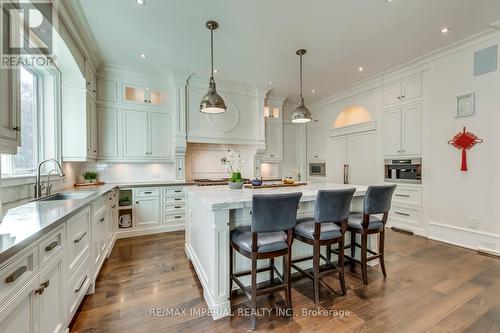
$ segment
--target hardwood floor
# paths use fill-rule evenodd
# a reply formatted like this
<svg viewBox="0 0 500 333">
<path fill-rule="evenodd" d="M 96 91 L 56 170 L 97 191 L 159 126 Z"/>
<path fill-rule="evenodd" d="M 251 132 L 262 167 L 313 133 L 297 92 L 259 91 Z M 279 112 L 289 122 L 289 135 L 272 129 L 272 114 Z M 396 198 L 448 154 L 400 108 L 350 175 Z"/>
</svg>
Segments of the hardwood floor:
<svg viewBox="0 0 500 333">
<path fill-rule="evenodd" d="M 309 316 L 303 316 L 303 311 L 313 311 L 318 309 L 313 302 L 312 282 L 305 278 L 294 280 L 292 286 L 292 298 L 294 309 L 294 318 L 289 318 L 266 313 L 257 320 L 257 331 L 288 332 L 400 332 L 500 332 L 500 259 L 479 255 L 473 251 L 417 237 L 386 230 L 386 265 L 388 277 L 384 282 L 379 266 L 368 270 L 369 285 L 364 286 L 359 276 L 353 275 L 346 269 L 347 296 L 331 295 L 322 287 L 319 310 L 331 310 L 328 315 L 321 315 L 316 311 Z M 198 316 L 189 309 L 206 310 L 200 283 L 184 252 L 184 232 L 176 232 L 144 237 L 139 237 L 117 241 L 110 258 L 105 263 L 97 281 L 96 292 L 85 299 L 72 324 L 71 332 L 226 332 L 244 332 L 250 329 L 250 318 L 239 315 L 249 307 L 249 303 L 244 296 L 234 296 L 233 316 L 214 321 L 208 316 Z M 273 302 L 283 306 L 284 293 L 276 293 L 274 299 L 264 296 L 258 300 L 258 307 L 273 308 Z M 187 309 L 187 315 L 161 313 L 154 308 L 169 309 L 176 308 Z M 326 279 L 335 290 L 341 290 L 336 275 Z M 157 311 L 155 316 L 151 315 L 152 311 Z M 361 273 L 358 266 L 356 273 Z"/>
</svg>

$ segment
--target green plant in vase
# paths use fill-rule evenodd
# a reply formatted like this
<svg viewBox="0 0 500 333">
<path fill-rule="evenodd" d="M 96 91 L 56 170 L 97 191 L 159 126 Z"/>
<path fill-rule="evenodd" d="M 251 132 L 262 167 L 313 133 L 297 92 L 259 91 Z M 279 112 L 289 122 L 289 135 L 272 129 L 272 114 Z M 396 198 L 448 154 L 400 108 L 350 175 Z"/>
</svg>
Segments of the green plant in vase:
<svg viewBox="0 0 500 333">
<path fill-rule="evenodd" d="M 226 170 L 229 174 L 229 178 L 228 180 L 230 189 L 241 189 L 244 183 L 241 174 L 241 170 L 244 165 L 244 163 L 239 154 L 232 150 L 228 150 L 228 152 L 226 156 L 222 158 L 222 161 L 225 166 Z"/>
<path fill-rule="evenodd" d="M 94 171 L 87 171 L 83 173 L 82 174 L 82 175 L 86 183 L 93 183 L 97 182 L 98 177 L 98 173 Z"/>
</svg>

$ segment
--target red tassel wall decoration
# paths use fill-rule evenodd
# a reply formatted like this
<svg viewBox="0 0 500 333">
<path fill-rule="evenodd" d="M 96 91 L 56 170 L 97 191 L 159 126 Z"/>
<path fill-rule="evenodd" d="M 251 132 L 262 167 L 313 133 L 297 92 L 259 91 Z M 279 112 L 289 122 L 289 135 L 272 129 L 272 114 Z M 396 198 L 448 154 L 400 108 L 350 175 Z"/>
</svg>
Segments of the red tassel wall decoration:
<svg viewBox="0 0 500 333">
<path fill-rule="evenodd" d="M 447 143 L 451 145 L 458 149 L 462 149 L 461 167 L 461 171 L 468 171 L 467 164 L 466 151 L 470 149 L 479 143 L 483 143 L 483 140 L 478 138 L 477 136 L 470 132 L 466 132 L 466 127 L 463 127 L 463 131 L 456 134 L 453 139 Z"/>
</svg>

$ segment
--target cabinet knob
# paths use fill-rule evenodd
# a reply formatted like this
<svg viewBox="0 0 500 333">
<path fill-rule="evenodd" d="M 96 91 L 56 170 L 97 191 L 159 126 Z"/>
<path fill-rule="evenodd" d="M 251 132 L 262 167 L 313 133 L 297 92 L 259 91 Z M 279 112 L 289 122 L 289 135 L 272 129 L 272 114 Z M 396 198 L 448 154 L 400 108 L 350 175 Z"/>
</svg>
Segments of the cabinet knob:
<svg viewBox="0 0 500 333">
<path fill-rule="evenodd" d="M 42 295 L 44 292 L 44 287 L 41 287 L 35 290 L 35 294 Z"/>
<path fill-rule="evenodd" d="M 136 204 L 139 204 L 139 201 L 136 201 Z"/>
<path fill-rule="evenodd" d="M 48 288 L 50 284 L 50 280 L 48 280 L 42 283 L 41 284 L 42 287 L 44 288 Z"/>
<path fill-rule="evenodd" d="M 20 127 L 18 126 L 14 127 L 13 126 L 13 130 L 19 132 L 20 131 Z"/>
</svg>

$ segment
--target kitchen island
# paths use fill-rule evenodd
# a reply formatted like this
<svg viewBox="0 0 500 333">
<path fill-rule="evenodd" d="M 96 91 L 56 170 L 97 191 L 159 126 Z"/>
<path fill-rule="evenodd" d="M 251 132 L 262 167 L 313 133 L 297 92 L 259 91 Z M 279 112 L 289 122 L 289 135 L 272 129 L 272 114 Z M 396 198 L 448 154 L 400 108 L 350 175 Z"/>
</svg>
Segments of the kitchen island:
<svg viewBox="0 0 500 333">
<path fill-rule="evenodd" d="M 359 185 L 326 184 L 324 185 L 305 185 L 294 187 L 289 187 L 266 189 L 252 189 L 230 190 L 227 186 L 193 187 L 187 188 L 186 233 L 185 251 L 193 265 L 204 290 L 204 297 L 214 320 L 231 315 L 229 296 L 229 265 L 230 231 L 237 227 L 251 225 L 252 194 L 271 194 L 301 192 L 302 196 L 299 206 L 298 213 L 298 218 L 313 216 L 316 195 L 319 190 L 330 190 L 350 188 L 356 188 L 352 204 L 351 210 L 361 211 L 363 197 L 368 187 Z M 312 247 L 295 240 L 293 244 L 292 256 L 296 258 L 312 254 Z M 242 256 L 234 252 L 234 272 L 250 269 L 250 261 Z M 268 274 L 265 272 L 258 275 L 258 282 L 267 280 Z M 311 267 L 312 261 L 307 261 L 300 264 L 304 268 Z M 268 264 L 268 260 L 260 260 L 258 267 L 262 267 Z M 249 279 L 241 278 L 245 284 L 249 286 Z M 276 267 L 281 267 L 280 258 L 276 262 Z M 368 246 L 373 248 L 375 244 L 373 242 Z"/>
</svg>

